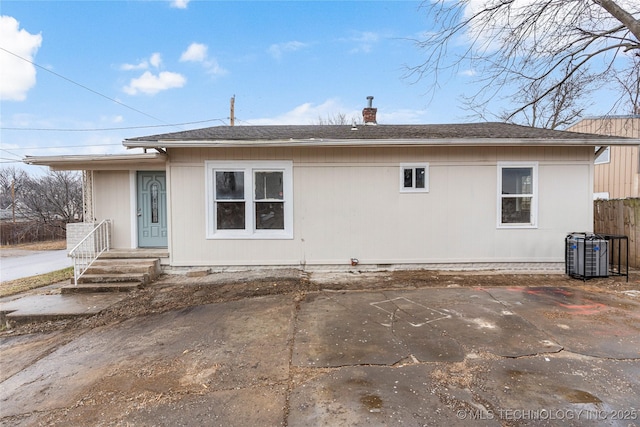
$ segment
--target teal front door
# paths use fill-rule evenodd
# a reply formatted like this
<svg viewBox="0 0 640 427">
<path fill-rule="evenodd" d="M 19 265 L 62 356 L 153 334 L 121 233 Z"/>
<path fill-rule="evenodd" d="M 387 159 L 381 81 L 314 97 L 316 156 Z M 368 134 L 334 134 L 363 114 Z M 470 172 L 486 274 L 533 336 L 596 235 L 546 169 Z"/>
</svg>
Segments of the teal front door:
<svg viewBox="0 0 640 427">
<path fill-rule="evenodd" d="M 166 195 L 166 175 L 164 171 L 145 171 L 137 173 L 137 214 L 138 236 L 138 247 L 167 247 L 167 218 Z"/>
</svg>

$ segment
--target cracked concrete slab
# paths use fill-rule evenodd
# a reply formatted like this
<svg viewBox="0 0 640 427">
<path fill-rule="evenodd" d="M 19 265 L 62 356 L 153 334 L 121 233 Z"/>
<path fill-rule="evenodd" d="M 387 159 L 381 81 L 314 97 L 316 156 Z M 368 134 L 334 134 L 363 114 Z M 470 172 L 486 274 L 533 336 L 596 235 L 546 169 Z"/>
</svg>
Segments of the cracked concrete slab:
<svg viewBox="0 0 640 427">
<path fill-rule="evenodd" d="M 433 382 L 439 364 L 425 364 L 396 367 L 366 366 L 349 367 L 333 371 L 293 390 L 290 400 L 288 427 L 317 426 L 387 426 L 391 425 L 434 426 L 467 426 L 469 421 L 455 417 L 460 406 Z M 495 420 L 481 420 L 475 425 L 484 426 L 500 426 Z"/>
<path fill-rule="evenodd" d="M 249 300 L 194 307 L 172 312 L 128 320 L 117 326 L 87 331 L 6 379 L 0 388 L 0 404 L 2 417 L 20 416 L 34 412 L 54 411 L 82 403 L 85 396 L 96 390 L 113 397 L 113 402 L 118 402 L 118 397 L 130 394 L 164 394 L 180 390 L 184 394 L 201 393 L 209 388 L 224 389 L 254 387 L 268 383 L 286 382 L 288 376 L 289 354 L 287 343 L 292 333 L 293 305 L 288 297 L 263 297 Z M 11 346 L 11 338 L 2 344 Z"/>
<path fill-rule="evenodd" d="M 559 343 L 567 350 L 586 355 L 621 359 L 630 358 L 640 358 L 640 302 L 629 298 L 607 294 L 600 294 L 567 288 L 543 287 L 531 287 L 523 288 L 516 287 L 512 288 L 491 288 L 486 291 L 511 310 L 524 318 L 538 329 L 545 332 L 551 339 Z"/>
<path fill-rule="evenodd" d="M 42 319 L 55 320 L 56 318 L 85 317 L 96 314 L 127 297 L 123 294 L 109 294 L 102 293 L 98 294 L 76 294 L 72 295 L 64 294 L 42 295 L 32 295 L 5 302 L 0 303 L 0 312 L 10 323 L 21 322 L 28 322 Z"/>
<path fill-rule="evenodd" d="M 334 293 L 315 296 L 304 304 L 298 316 L 298 332 L 294 349 L 293 364 L 301 366 L 319 366 L 330 367 L 361 364 L 392 364 L 409 357 L 414 357 L 421 361 L 461 361 L 467 351 L 483 351 L 506 357 L 516 357 L 559 351 L 563 348 L 547 334 L 494 298 L 489 292 L 479 289 L 423 289 L 411 291 L 396 291 L 372 293 Z"/>
<path fill-rule="evenodd" d="M 627 426 L 640 425 L 640 373 L 638 301 L 628 297 L 547 287 L 543 288 L 432 288 L 400 291 L 317 292 L 249 298 L 145 315 L 89 330 L 72 328 L 58 333 L 6 336 L 0 340 L 0 425 L 285 425 L 292 426 L 377 425 L 508 425 Z M 569 348 L 600 355 L 592 357 L 570 352 Z M 561 321 L 570 329 L 559 327 L 561 335 L 551 327 Z M 616 335 L 602 336 L 592 331 L 601 331 Z"/>
<path fill-rule="evenodd" d="M 362 364 L 378 364 L 391 365 L 408 356 L 408 350 L 401 340 L 393 336 L 391 329 L 387 324 L 390 320 L 388 314 L 370 305 L 387 299 L 383 293 L 339 293 L 329 292 L 309 296 L 302 305 L 297 320 L 297 329 L 292 359 L 294 366 L 346 366 Z"/>
<path fill-rule="evenodd" d="M 517 420 L 521 426 L 555 425 L 596 426 L 604 425 L 626 427 L 640 424 L 640 368 L 636 361 L 608 361 L 567 352 L 552 357 L 540 356 L 528 358 L 510 359 L 506 358 L 490 361 L 487 366 L 487 374 L 482 387 L 478 389 L 479 398 L 487 400 L 490 411 L 498 418 L 505 420 Z"/>
</svg>

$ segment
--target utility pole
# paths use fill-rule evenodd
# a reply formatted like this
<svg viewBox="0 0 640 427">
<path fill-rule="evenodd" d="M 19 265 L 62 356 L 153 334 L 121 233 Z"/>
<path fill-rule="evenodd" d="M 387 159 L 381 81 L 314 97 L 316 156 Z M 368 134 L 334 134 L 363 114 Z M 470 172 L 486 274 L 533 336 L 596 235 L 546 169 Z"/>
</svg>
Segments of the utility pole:
<svg viewBox="0 0 640 427">
<path fill-rule="evenodd" d="M 235 95 L 233 95 L 230 100 L 230 126 L 234 126 L 235 122 Z"/>
<path fill-rule="evenodd" d="M 12 221 L 14 225 L 15 223 L 15 179 L 13 179 L 11 183 L 11 187 L 12 205 Z"/>
</svg>

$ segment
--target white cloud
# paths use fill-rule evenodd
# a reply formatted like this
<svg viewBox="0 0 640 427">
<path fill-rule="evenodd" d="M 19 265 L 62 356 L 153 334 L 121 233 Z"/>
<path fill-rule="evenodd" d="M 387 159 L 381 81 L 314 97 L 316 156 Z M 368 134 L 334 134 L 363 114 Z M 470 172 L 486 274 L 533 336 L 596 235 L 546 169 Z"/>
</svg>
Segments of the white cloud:
<svg viewBox="0 0 640 427">
<path fill-rule="evenodd" d="M 180 74 L 171 72 L 160 72 L 157 76 L 147 70 L 141 77 L 132 79 L 129 85 L 123 88 L 124 92 L 130 95 L 136 95 L 140 93 L 149 95 L 153 95 L 159 92 L 173 88 L 178 88 L 183 87 L 186 83 L 186 78 Z"/>
<path fill-rule="evenodd" d="M 254 125 L 296 125 L 317 124 L 320 119 L 326 120 L 343 114 L 349 125 L 354 120 L 358 123 L 362 123 L 362 108 L 367 105 L 355 109 L 347 107 L 337 98 L 333 98 L 325 101 L 321 104 L 305 103 L 297 106 L 293 109 L 278 116 L 271 118 L 266 118 L 250 119 L 246 121 Z M 425 110 L 402 109 L 389 111 L 384 109 L 378 109 L 377 116 L 377 122 L 380 124 L 418 124 L 428 122 L 428 112 Z"/>
<path fill-rule="evenodd" d="M 208 57 L 208 46 L 200 43 L 192 43 L 182 54 L 180 58 L 180 62 L 194 62 L 201 63 L 208 73 L 215 76 L 219 76 L 227 74 L 227 70 L 220 66 L 216 59 Z"/>
<path fill-rule="evenodd" d="M 119 69 L 126 71 L 149 69 L 149 64 L 147 60 L 144 60 L 137 64 L 122 64 Z"/>
<path fill-rule="evenodd" d="M 208 48 L 206 45 L 199 43 L 192 43 L 187 49 L 187 50 L 183 52 L 180 58 L 180 62 L 203 62 L 207 58 L 207 54 Z"/>
<path fill-rule="evenodd" d="M 425 110 L 399 109 L 400 110 L 386 111 L 378 111 L 377 118 L 377 122 L 380 124 L 423 124 L 429 122 L 429 113 Z"/>
<path fill-rule="evenodd" d="M 358 32 L 347 41 L 357 44 L 356 46 L 350 50 L 350 53 L 368 53 L 372 51 L 374 45 L 379 42 L 380 38 L 379 34 L 372 32 Z"/>
<path fill-rule="evenodd" d="M 273 44 L 268 48 L 268 52 L 276 59 L 280 59 L 284 53 L 297 51 L 305 48 L 309 46 L 308 44 L 302 42 L 296 41 L 286 42 L 277 44 Z"/>
<path fill-rule="evenodd" d="M 161 63 L 162 63 L 161 54 L 159 53 L 153 53 L 150 58 L 149 60 L 150 64 L 156 68 L 160 67 Z"/>
<path fill-rule="evenodd" d="M 460 75 L 468 77 L 473 77 L 477 75 L 477 73 L 475 70 L 471 69 L 466 69 L 468 70 L 464 70 L 459 73 Z"/>
<path fill-rule="evenodd" d="M 273 118 L 267 118 L 251 119 L 247 121 L 254 125 L 303 125 L 317 123 L 320 118 L 325 119 L 328 117 L 332 117 L 338 114 L 343 114 L 348 118 L 361 116 L 360 111 L 350 110 L 342 105 L 338 99 L 329 99 L 321 104 L 315 105 L 312 103 L 305 103 L 298 106 L 291 110 Z"/>
<path fill-rule="evenodd" d="M 145 59 L 136 64 L 130 64 L 126 63 L 121 65 L 120 68 L 121 70 L 126 71 L 145 70 L 148 69 L 152 66 L 158 69 L 162 63 L 162 59 L 161 54 L 156 52 L 151 55 L 149 59 Z"/>
<path fill-rule="evenodd" d="M 190 1 L 191 0 L 171 0 L 170 6 L 173 8 L 184 9 L 186 9 Z"/>
<path fill-rule="evenodd" d="M 22 101 L 26 99 L 27 92 L 36 85 L 36 70 L 34 65 L 27 61 L 33 61 L 36 54 L 42 42 L 42 36 L 39 34 L 34 35 L 19 27 L 19 23 L 15 18 L 8 16 L 0 16 L 0 40 L 2 40 L 2 47 L 16 55 L 9 54 L 5 51 L 0 51 L 0 99 L 5 100 Z M 14 56 L 17 55 L 27 60 L 26 61 Z"/>
</svg>

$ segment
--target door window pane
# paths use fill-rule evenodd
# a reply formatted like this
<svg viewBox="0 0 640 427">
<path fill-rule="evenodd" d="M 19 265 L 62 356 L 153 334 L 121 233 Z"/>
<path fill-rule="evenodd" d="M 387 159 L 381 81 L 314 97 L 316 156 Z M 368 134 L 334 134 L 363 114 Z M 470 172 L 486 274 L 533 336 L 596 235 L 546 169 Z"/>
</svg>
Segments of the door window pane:
<svg viewBox="0 0 640 427">
<path fill-rule="evenodd" d="M 216 199 L 235 200 L 244 200 L 244 172 L 238 171 L 216 171 L 215 176 L 216 183 L 215 184 L 215 195 Z"/>
<path fill-rule="evenodd" d="M 255 200 L 283 200 L 283 172 L 275 171 L 262 171 L 260 172 L 255 172 Z"/>
<path fill-rule="evenodd" d="M 245 202 L 216 202 L 217 222 L 217 229 L 226 230 L 237 230 L 245 228 Z"/>
<path fill-rule="evenodd" d="M 159 222 L 158 217 L 158 184 L 154 182 L 151 186 L 151 190 L 150 194 L 151 198 L 151 222 L 153 223 L 157 223 Z"/>
<path fill-rule="evenodd" d="M 256 229 L 273 229 L 284 230 L 284 203 L 280 202 L 255 202 Z"/>
</svg>

